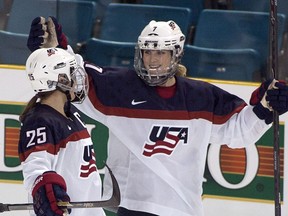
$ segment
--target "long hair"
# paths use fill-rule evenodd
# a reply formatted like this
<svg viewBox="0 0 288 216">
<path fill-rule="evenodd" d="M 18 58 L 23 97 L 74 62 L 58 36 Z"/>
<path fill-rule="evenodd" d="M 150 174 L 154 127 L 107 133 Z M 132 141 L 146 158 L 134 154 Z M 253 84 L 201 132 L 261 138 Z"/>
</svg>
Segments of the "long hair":
<svg viewBox="0 0 288 216">
<path fill-rule="evenodd" d="M 178 66 L 177 69 L 176 76 L 185 77 L 187 76 L 187 70 L 185 66 L 181 64 L 176 65 Z"/>
<path fill-rule="evenodd" d="M 54 91 L 50 91 L 48 92 L 40 92 L 38 93 L 30 99 L 23 111 L 20 115 L 19 118 L 20 122 L 23 122 L 28 112 L 35 107 L 35 105 L 39 102 L 41 102 L 41 100 L 51 95 Z"/>
</svg>

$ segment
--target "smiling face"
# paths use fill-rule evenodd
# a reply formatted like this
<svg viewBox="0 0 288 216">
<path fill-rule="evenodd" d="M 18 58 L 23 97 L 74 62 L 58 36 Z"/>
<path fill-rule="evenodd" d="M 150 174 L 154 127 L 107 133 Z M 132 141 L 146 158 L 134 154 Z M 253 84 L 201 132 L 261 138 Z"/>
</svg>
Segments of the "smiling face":
<svg viewBox="0 0 288 216">
<path fill-rule="evenodd" d="M 137 44 L 135 48 L 134 65 L 135 70 L 138 76 L 147 84 L 151 86 L 159 86 L 166 85 L 169 80 L 173 79 L 177 69 L 180 61 L 183 54 L 183 49 L 185 41 L 185 37 L 178 25 L 172 20 L 166 22 L 162 21 L 157 22 L 152 20 L 143 30 L 138 38 Z"/>
<path fill-rule="evenodd" d="M 163 74 L 167 73 L 167 69 L 168 70 L 171 63 L 171 51 L 167 50 L 143 50 L 143 60 L 144 66 L 150 75 L 153 76 L 153 75 L 160 76 Z"/>
</svg>

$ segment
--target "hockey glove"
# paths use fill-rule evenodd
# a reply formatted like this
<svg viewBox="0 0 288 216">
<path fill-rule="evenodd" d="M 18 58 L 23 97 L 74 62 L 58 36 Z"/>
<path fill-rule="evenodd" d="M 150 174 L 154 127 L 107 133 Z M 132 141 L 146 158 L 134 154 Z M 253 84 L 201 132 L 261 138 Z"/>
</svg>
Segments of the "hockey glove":
<svg viewBox="0 0 288 216">
<path fill-rule="evenodd" d="M 71 211 L 71 209 L 67 210 L 68 209 L 63 209 L 57 206 L 57 202 L 61 201 L 65 202 L 69 202 L 70 198 L 66 192 L 66 184 L 64 179 L 59 175 L 56 172 L 50 171 L 43 174 L 36 179 L 32 190 L 33 202 L 34 211 L 37 216 L 61 216 L 66 213 Z"/>
<path fill-rule="evenodd" d="M 283 114 L 288 111 L 288 87 L 285 82 L 281 81 L 275 83 L 275 87 L 273 89 L 269 89 L 267 92 L 266 100 L 267 100 L 269 107 L 271 107 L 271 108 L 279 113 L 279 115 Z"/>
<path fill-rule="evenodd" d="M 44 46 L 42 45 L 45 43 L 48 36 L 47 27 L 45 23 L 45 18 L 43 17 L 36 17 L 32 22 L 31 24 L 30 31 L 28 38 L 27 45 L 30 50 L 32 52 Z"/>
<path fill-rule="evenodd" d="M 255 106 L 253 110 L 257 116 L 261 119 L 265 120 L 266 123 L 269 124 L 273 121 L 273 110 L 277 111 L 280 115 L 288 111 L 288 87 L 287 87 L 285 82 L 281 81 L 282 82 L 279 82 L 275 80 L 268 80 L 264 82 L 263 82 L 260 87 L 255 90 L 252 94 L 250 101 L 250 104 Z"/>
<path fill-rule="evenodd" d="M 57 40 L 57 47 L 61 48 L 66 50 L 67 48 L 67 44 L 68 44 L 66 35 L 62 32 L 62 26 L 60 25 L 55 17 L 50 16 L 48 19 L 48 23 L 47 21 L 49 36 L 51 37 L 50 41 L 54 41 Z"/>
<path fill-rule="evenodd" d="M 65 49 L 67 49 L 67 39 L 65 35 L 62 31 L 62 26 L 58 24 L 58 23 L 55 17 L 49 17 L 46 22 L 45 18 L 43 17 L 36 17 L 32 22 L 28 39 L 27 44 L 28 47 L 32 52 L 40 48 L 59 47 Z"/>
</svg>

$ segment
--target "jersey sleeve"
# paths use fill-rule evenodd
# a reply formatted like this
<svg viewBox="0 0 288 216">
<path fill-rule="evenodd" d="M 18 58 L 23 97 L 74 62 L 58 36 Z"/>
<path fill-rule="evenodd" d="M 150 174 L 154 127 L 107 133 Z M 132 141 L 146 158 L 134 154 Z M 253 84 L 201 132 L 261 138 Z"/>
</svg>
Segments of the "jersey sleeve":
<svg viewBox="0 0 288 216">
<path fill-rule="evenodd" d="M 267 130 L 271 126 L 266 124 L 264 120 L 259 119 L 256 115 L 253 110 L 253 106 L 248 105 L 241 99 L 227 92 L 218 89 L 217 92 L 216 100 L 214 104 L 214 114 L 212 131 L 210 141 L 211 144 L 225 144 L 232 148 L 240 148 L 245 147 L 252 143 L 255 143 Z"/>
<path fill-rule="evenodd" d="M 35 180 L 35 179 L 46 171 L 52 170 L 52 166 L 56 156 L 57 148 L 54 137 L 55 135 L 51 126 L 48 121 L 43 118 L 38 118 L 31 121 L 24 122 L 24 123 L 21 127 L 19 143 L 18 145 L 19 157 L 22 163 L 23 171 L 22 171 L 24 179 L 24 186 L 29 192 Z"/>
</svg>

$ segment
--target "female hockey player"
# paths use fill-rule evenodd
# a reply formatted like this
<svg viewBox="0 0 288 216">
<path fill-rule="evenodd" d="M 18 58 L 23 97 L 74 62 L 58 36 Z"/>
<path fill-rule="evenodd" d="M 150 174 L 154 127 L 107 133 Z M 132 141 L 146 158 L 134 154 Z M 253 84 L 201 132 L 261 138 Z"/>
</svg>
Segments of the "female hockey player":
<svg viewBox="0 0 288 216">
<path fill-rule="evenodd" d="M 88 86 L 86 73 L 77 63 L 74 56 L 62 49 L 58 48 L 44 48 L 37 50 L 30 55 L 26 63 L 26 71 L 29 79 L 36 94 L 29 102 L 24 111 L 20 117 L 21 125 L 19 144 L 19 156 L 22 162 L 23 167 L 24 185 L 33 199 L 34 209 L 37 216 L 56 216 L 68 213 L 68 209 L 63 209 L 57 206 L 58 201 L 70 202 L 70 197 L 72 201 L 90 201 L 101 200 L 102 193 L 101 180 L 95 162 L 95 155 L 91 138 L 75 107 L 70 102 L 82 102 L 86 95 Z M 80 208 L 70 211 L 71 215 L 80 216 L 104 216 L 105 214 L 102 208 Z"/>
<path fill-rule="evenodd" d="M 88 74 L 90 87 L 88 96 L 78 108 L 94 119 L 103 123 L 109 128 L 108 155 L 107 162 L 115 174 L 120 186 L 121 194 L 121 201 L 117 216 L 147 216 L 151 215 L 170 216 L 204 216 L 201 197 L 204 170 L 208 145 L 219 145 L 226 144 L 232 148 L 244 147 L 255 143 L 271 125 L 273 113 L 270 109 L 275 109 L 281 114 L 287 111 L 287 86 L 277 81 L 274 89 L 269 81 L 262 84 L 253 94 L 249 106 L 242 99 L 206 82 L 194 80 L 174 75 L 179 71 L 181 59 L 183 52 L 185 37 L 176 23 L 172 21 L 151 21 L 140 34 L 135 51 L 135 70 L 108 67 L 102 68 L 86 62 L 85 69 Z M 67 47 L 61 28 L 56 19 L 48 18 L 48 26 L 37 17 L 32 23 L 30 35 L 28 41 L 28 47 L 32 50 L 45 46 L 57 45 L 63 48 Z M 109 188 L 109 181 L 105 179 L 105 189 Z M 56 42 L 52 38 L 59 38 Z"/>
</svg>

